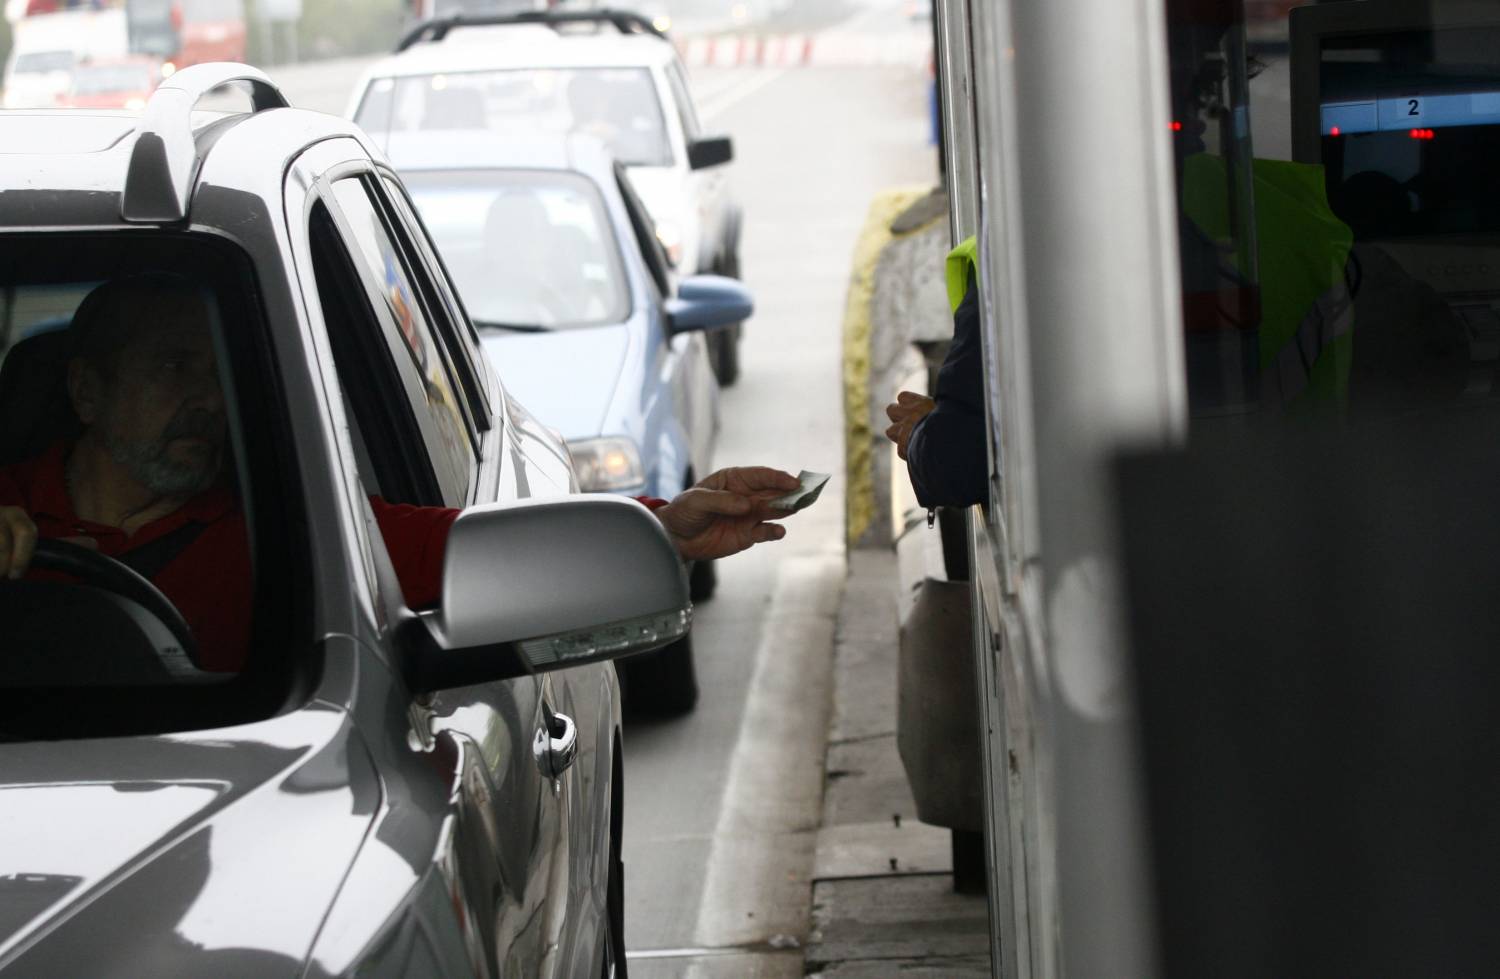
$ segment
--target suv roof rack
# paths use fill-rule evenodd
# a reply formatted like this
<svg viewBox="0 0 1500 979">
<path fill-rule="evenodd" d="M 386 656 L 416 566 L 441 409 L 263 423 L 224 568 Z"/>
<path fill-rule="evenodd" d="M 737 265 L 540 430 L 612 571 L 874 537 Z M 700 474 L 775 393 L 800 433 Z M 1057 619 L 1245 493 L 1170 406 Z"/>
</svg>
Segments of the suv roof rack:
<svg viewBox="0 0 1500 979">
<path fill-rule="evenodd" d="M 192 127 L 192 110 L 204 95 L 227 84 L 248 87 L 253 114 L 269 109 L 290 107 L 290 103 L 267 75 L 255 68 L 236 63 L 223 62 L 201 64 L 182 69 L 160 84 L 149 100 L 136 130 L 138 137 L 132 151 L 121 201 L 121 218 L 131 223 L 167 223 L 185 220 L 193 182 L 201 161 Z"/>
<path fill-rule="evenodd" d="M 416 25 L 401 38 L 393 52 L 399 53 L 422 41 L 441 42 L 453 28 L 491 26 L 542 25 L 556 28 L 564 25 L 587 23 L 613 25 L 621 34 L 648 34 L 667 40 L 667 35 L 641 14 L 630 11 L 602 8 L 593 10 L 561 10 L 529 11 L 500 15 L 468 15 L 458 14 L 428 19 Z"/>
</svg>

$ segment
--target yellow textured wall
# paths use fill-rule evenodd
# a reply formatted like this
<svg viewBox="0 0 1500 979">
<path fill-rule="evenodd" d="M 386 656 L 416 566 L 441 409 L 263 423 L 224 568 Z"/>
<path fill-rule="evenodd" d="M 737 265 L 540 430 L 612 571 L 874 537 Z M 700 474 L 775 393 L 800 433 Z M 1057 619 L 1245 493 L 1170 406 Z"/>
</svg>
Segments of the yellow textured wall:
<svg viewBox="0 0 1500 979">
<path fill-rule="evenodd" d="M 926 188 L 892 188 L 874 197 L 855 247 L 843 324 L 843 370 L 847 488 L 846 497 L 846 544 L 852 547 L 875 518 L 874 483 L 869 398 L 873 282 L 882 251 L 894 237 L 889 228 L 894 219 L 930 190 Z"/>
</svg>

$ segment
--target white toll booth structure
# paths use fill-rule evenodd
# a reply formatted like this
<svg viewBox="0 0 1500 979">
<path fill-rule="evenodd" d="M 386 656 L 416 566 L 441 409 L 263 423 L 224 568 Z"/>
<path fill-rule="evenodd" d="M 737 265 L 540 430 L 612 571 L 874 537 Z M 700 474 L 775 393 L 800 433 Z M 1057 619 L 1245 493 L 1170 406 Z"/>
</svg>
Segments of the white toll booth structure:
<svg viewBox="0 0 1500 979">
<path fill-rule="evenodd" d="M 1329 766 L 1266 782 L 1251 749 L 1210 759 L 1241 782 L 1214 799 L 1236 814 L 1225 800 L 1271 785 L 1268 807 L 1224 831 L 1204 801 L 1220 787 L 1179 777 L 1172 751 L 1212 750 L 1219 713 L 1210 695 L 1190 724 L 1158 720 L 1161 683 L 1141 681 L 1141 614 L 1125 539 L 1149 541 L 1122 519 L 1121 456 L 1176 457 L 1282 424 L 1291 396 L 1273 340 L 1278 255 L 1291 248 L 1265 176 L 1314 173 L 1310 194 L 1340 261 L 1328 278 L 1354 295 L 1356 356 L 1336 377 L 1340 437 L 1355 461 L 1329 470 L 1328 484 L 1369 461 L 1358 444 L 1424 445 L 1380 421 L 1360 428 L 1349 420 L 1381 394 L 1411 398 L 1388 414 L 1491 423 L 1500 342 L 1500 208 L 1492 184 L 1500 148 L 1500 12 L 1496 5 L 1445 0 L 1356 0 L 1335 4 L 1259 3 L 1225 0 L 935 0 L 938 69 L 953 242 L 978 235 L 990 471 L 989 501 L 969 511 L 973 637 L 983 749 L 992 952 L 997 977 L 1365 974 L 1340 941 L 1430 965 L 1423 974 L 1461 975 L 1496 949 L 1465 910 L 1454 911 L 1444 943 L 1399 906 L 1403 892 L 1462 910 L 1471 867 L 1497 870 L 1495 831 L 1429 824 L 1441 801 L 1403 811 L 1400 798 L 1462 791 L 1433 768 L 1377 750 L 1396 704 L 1409 742 L 1452 690 L 1463 737 L 1429 729 L 1476 772 L 1500 756 L 1480 710 L 1465 714 L 1464 686 L 1496 694 L 1496 667 L 1474 667 L 1494 615 L 1452 616 L 1462 624 L 1436 642 L 1431 618 L 1416 614 L 1360 640 L 1372 666 L 1343 700 L 1342 680 L 1298 679 L 1308 700 L 1290 713 L 1268 685 L 1267 738 L 1321 760 L 1330 743 L 1374 715 L 1374 731 Z M 1494 529 L 1488 512 L 1471 514 L 1472 548 L 1438 527 L 1386 541 L 1378 514 L 1424 512 L 1380 496 L 1413 468 L 1338 487 L 1343 508 L 1320 509 L 1332 539 L 1374 540 L 1362 566 L 1333 544 L 1326 572 L 1350 587 L 1315 588 L 1323 609 L 1304 645 L 1338 664 L 1383 587 L 1410 596 L 1411 575 L 1364 587 L 1356 580 L 1379 554 L 1459 566 Z M 1249 631 L 1207 625 L 1180 643 L 1206 656 L 1304 656 L 1302 641 L 1255 645 L 1256 618 L 1274 602 L 1257 593 L 1253 559 L 1306 575 L 1307 551 L 1267 545 L 1265 555 L 1219 554 L 1229 612 L 1244 611 Z M 1324 528 L 1262 517 L 1253 493 L 1297 475 L 1258 469 L 1237 482 L 1201 469 L 1182 483 L 1200 494 L 1162 524 L 1200 535 L 1216 505 L 1248 517 L 1237 533 L 1310 538 Z M 1202 153 L 1215 154 L 1225 228 L 1180 210 L 1181 188 Z M 1413 636 L 1441 679 L 1424 702 L 1381 650 Z M 1200 323 L 1203 268 L 1191 272 L 1200 237 L 1212 240 L 1210 324 Z M 1400 873 L 1403 834 L 1449 856 Z M 1405 356 L 1453 338 L 1441 370 Z M 1455 573 L 1440 587 L 1464 593 L 1487 566 Z M 1210 580 L 1183 599 L 1218 611 Z M 1442 124 L 1385 117 L 1414 105 Z M 1377 783 L 1394 794 L 1339 809 Z M 1356 881 L 1348 891 L 1318 891 L 1328 874 Z M 1350 508 L 1368 515 L 1357 528 L 1333 527 Z M 1452 460 L 1434 448 L 1429 473 Z M 1340 852 L 1320 868 L 1319 845 Z M 1335 733 L 1309 726 L 1336 715 Z M 1300 792 L 1310 829 L 1297 828 Z M 1496 911 L 1493 893 L 1469 903 Z M 1307 865 L 1325 877 L 1292 880 Z M 1328 349 L 1343 336 L 1327 325 Z"/>
</svg>

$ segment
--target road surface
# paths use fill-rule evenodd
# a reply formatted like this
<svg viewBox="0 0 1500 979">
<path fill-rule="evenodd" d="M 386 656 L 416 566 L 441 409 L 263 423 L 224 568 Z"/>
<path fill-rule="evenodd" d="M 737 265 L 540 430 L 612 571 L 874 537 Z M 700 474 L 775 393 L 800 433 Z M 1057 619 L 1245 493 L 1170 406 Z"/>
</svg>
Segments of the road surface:
<svg viewBox="0 0 1500 979">
<path fill-rule="evenodd" d="M 928 75 L 922 65 L 895 66 L 693 69 L 693 83 L 707 129 L 728 132 L 736 142 L 732 178 L 746 217 L 741 261 L 758 306 L 743 338 L 741 381 L 725 393 L 717 464 L 767 464 L 836 474 L 818 504 L 790 520 L 787 539 L 720 563 L 718 596 L 698 608 L 694 628 L 702 698 L 691 716 L 668 721 L 631 721 L 626 728 L 626 941 L 634 979 L 799 977 L 811 894 L 808 880 L 821 799 L 834 613 L 844 571 L 840 328 L 853 246 L 872 195 L 887 187 L 932 184 L 936 171 L 936 152 L 929 144 Z M 339 113 L 367 58 L 271 70 L 295 104 Z M 863 35 L 923 32 L 930 27 L 906 20 L 900 0 L 829 0 L 842 17 L 811 17 L 823 30 Z M 807 18 L 817 0 L 804 0 L 797 16 Z"/>
</svg>

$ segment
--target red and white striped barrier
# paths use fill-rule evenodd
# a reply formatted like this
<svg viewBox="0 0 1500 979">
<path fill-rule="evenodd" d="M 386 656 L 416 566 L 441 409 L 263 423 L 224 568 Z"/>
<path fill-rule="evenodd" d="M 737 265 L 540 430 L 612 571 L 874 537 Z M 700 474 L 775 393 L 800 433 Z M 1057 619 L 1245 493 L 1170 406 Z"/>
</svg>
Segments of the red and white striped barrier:
<svg viewBox="0 0 1500 979">
<path fill-rule="evenodd" d="M 724 35 L 698 36 L 677 42 L 684 63 L 692 67 L 727 68 L 760 67 L 844 67 L 899 66 L 926 67 L 931 60 L 931 39 L 921 34 L 860 34 L 831 32 L 812 35 Z"/>
</svg>

